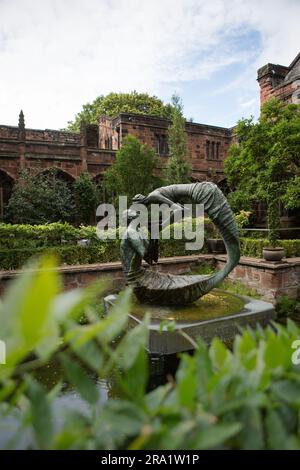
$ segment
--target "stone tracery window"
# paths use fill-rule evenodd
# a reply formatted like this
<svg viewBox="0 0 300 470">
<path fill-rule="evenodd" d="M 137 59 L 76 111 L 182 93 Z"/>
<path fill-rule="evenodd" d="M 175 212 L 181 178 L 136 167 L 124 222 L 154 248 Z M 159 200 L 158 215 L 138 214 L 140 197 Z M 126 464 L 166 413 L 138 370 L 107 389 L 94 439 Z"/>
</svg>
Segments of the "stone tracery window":
<svg viewBox="0 0 300 470">
<path fill-rule="evenodd" d="M 168 155 L 169 151 L 168 146 L 167 135 L 165 134 L 155 134 L 155 148 L 156 152 L 160 155 Z"/>
<path fill-rule="evenodd" d="M 219 160 L 220 158 L 220 142 L 206 140 L 206 159 L 209 160 Z"/>
</svg>

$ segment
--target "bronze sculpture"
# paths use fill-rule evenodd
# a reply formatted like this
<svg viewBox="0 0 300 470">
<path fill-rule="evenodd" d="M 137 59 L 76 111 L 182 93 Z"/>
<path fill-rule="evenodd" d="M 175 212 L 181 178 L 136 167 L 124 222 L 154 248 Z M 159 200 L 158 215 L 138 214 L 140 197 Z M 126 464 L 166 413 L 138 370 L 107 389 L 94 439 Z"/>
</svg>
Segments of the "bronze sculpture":
<svg viewBox="0 0 300 470">
<path fill-rule="evenodd" d="M 156 272 L 142 266 L 143 258 L 150 264 L 158 258 L 156 243 L 151 240 L 147 240 L 135 227 L 133 222 L 137 215 L 135 211 L 129 209 L 128 214 L 129 223 L 121 244 L 121 257 L 123 269 L 128 284 L 132 285 L 136 296 L 140 302 L 162 305 L 185 305 L 193 302 L 217 286 L 230 272 L 238 263 L 240 256 L 240 248 L 238 231 L 234 217 L 229 205 L 223 193 L 214 183 L 208 182 L 201 183 L 179 184 L 158 188 L 146 196 L 137 195 L 133 198 L 133 202 L 148 205 L 154 203 L 164 203 L 176 210 L 181 208 L 180 200 L 184 199 L 197 204 L 203 204 L 205 211 L 219 230 L 225 244 L 228 257 L 227 263 L 222 270 L 210 275 L 173 275 Z"/>
</svg>

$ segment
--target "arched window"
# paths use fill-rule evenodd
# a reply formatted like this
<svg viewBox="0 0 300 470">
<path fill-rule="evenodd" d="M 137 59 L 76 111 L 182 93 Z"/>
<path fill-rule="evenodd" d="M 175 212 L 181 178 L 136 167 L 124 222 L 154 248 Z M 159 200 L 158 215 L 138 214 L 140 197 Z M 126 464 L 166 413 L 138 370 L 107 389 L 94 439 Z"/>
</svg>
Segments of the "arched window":
<svg viewBox="0 0 300 470">
<path fill-rule="evenodd" d="M 52 174 L 57 178 L 71 185 L 75 180 L 75 179 L 72 175 L 65 171 L 59 168 L 53 167 L 49 167 L 51 168 L 46 169 L 39 173 L 39 174 L 43 174 L 47 175 L 47 174 L 51 175 Z"/>
<path fill-rule="evenodd" d="M 163 134 L 156 134 L 155 136 L 156 142 L 155 149 L 158 155 L 168 155 L 169 151 L 168 146 L 168 142 L 167 135 Z"/>
</svg>

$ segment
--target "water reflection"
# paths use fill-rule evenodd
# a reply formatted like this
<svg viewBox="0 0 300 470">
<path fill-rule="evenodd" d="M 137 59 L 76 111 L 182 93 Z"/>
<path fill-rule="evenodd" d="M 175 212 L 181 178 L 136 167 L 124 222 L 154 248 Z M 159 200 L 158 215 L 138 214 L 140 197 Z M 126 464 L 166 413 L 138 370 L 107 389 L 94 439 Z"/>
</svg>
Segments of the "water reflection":
<svg viewBox="0 0 300 470">
<path fill-rule="evenodd" d="M 74 387 L 66 380 L 63 367 L 58 359 L 54 358 L 48 363 L 35 371 L 34 376 L 44 387 L 48 392 L 61 382 L 62 385 L 60 391 L 54 402 L 55 408 L 74 408 L 80 411 L 87 409 L 86 401 L 84 402 Z M 166 383 L 170 378 L 175 376 L 179 361 L 178 355 L 174 354 L 166 356 L 160 355 L 152 355 L 148 354 L 149 380 L 147 390 L 152 390 L 158 386 Z M 86 370 L 89 376 L 96 384 L 99 394 L 99 404 L 103 403 L 109 398 L 119 398 L 118 388 L 112 376 L 105 379 L 100 379 L 97 374 L 89 370 Z"/>
<path fill-rule="evenodd" d="M 150 312 L 152 321 L 174 320 L 178 323 L 195 322 L 203 321 L 226 316 L 233 315 L 241 311 L 245 304 L 245 300 L 238 296 L 227 292 L 215 289 L 191 304 L 184 306 L 174 306 L 170 307 L 166 306 L 161 306 L 142 304 L 136 301 L 133 305 L 131 309 L 132 314 L 137 318 L 142 319 L 146 312 Z"/>
</svg>

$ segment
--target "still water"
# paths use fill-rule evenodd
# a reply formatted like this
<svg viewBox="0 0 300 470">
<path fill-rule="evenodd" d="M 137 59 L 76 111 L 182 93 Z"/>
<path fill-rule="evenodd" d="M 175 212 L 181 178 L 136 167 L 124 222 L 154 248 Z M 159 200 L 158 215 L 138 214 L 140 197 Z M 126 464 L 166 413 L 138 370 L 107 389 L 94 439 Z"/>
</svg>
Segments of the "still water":
<svg viewBox="0 0 300 470">
<path fill-rule="evenodd" d="M 190 305 L 178 307 L 174 306 L 170 307 L 166 306 L 166 307 L 151 305 L 141 304 L 137 302 L 133 305 L 132 310 L 133 315 L 139 318 L 142 319 L 147 311 L 151 314 L 151 319 L 160 321 L 167 320 L 173 320 L 180 324 L 181 323 L 186 323 L 204 321 L 233 315 L 243 309 L 245 302 L 242 298 L 234 294 L 216 289 L 207 294 Z"/>
</svg>

